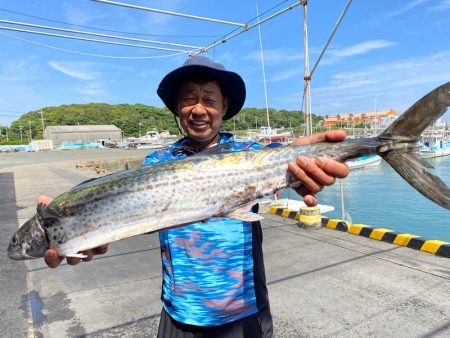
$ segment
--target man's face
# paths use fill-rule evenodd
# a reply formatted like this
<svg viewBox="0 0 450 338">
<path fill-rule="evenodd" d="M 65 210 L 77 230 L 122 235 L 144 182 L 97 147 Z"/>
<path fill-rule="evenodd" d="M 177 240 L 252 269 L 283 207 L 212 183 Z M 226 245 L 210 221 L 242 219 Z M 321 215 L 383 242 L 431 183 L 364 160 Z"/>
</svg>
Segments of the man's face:
<svg viewBox="0 0 450 338">
<path fill-rule="evenodd" d="M 223 117 L 228 107 L 227 99 L 223 95 L 219 83 L 215 81 L 196 83 L 189 81 L 181 86 L 178 99 L 178 110 L 180 118 L 180 122 L 182 127 L 191 139 L 199 146 L 207 146 L 218 141 L 215 138 L 219 131 L 221 126 Z"/>
</svg>

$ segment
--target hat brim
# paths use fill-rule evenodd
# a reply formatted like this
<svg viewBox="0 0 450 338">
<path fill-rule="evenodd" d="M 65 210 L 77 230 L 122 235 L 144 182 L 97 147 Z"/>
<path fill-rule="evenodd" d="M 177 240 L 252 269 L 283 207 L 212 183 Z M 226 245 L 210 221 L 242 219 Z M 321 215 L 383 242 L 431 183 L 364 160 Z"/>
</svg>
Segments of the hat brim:
<svg viewBox="0 0 450 338">
<path fill-rule="evenodd" d="M 168 109 L 176 115 L 179 115 L 177 109 L 177 97 L 181 79 L 186 78 L 189 73 L 196 74 L 194 73 L 206 74 L 218 81 L 228 99 L 228 108 L 224 115 L 223 120 L 231 119 L 234 116 L 242 109 L 246 96 L 246 90 L 244 81 L 238 74 L 230 71 L 216 69 L 200 65 L 187 65 L 176 69 L 166 75 L 158 86 L 157 93 Z"/>
</svg>

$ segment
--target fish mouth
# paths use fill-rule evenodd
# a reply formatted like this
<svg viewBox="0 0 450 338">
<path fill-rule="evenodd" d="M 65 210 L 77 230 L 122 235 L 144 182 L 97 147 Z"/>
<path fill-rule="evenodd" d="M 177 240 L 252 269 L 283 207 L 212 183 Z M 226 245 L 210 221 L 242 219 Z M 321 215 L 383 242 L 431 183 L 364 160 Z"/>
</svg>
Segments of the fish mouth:
<svg viewBox="0 0 450 338">
<path fill-rule="evenodd" d="M 10 246 L 9 245 L 7 253 L 9 258 L 15 260 L 23 260 L 27 259 L 32 258 L 25 254 L 24 254 L 19 250 Z"/>
<path fill-rule="evenodd" d="M 38 258 L 40 257 L 37 257 L 31 256 L 21 251 L 20 249 L 16 248 L 11 248 L 11 246 L 10 246 L 7 253 L 9 258 L 15 260 L 25 260 Z"/>
</svg>

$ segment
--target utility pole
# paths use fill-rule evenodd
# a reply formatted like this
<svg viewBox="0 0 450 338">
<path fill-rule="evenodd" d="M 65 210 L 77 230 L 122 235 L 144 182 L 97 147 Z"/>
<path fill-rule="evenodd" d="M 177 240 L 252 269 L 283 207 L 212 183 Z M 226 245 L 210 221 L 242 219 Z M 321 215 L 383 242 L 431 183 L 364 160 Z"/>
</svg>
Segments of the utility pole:
<svg viewBox="0 0 450 338">
<path fill-rule="evenodd" d="M 19 125 L 20 133 L 20 137 L 22 143 L 23 141 L 23 137 L 22 132 L 23 126 L 21 125 Z"/>
<path fill-rule="evenodd" d="M 29 128 L 29 142 L 33 141 L 32 140 L 32 135 L 31 122 L 32 121 L 28 120 Z"/>
<path fill-rule="evenodd" d="M 382 93 L 379 93 L 375 95 L 374 102 L 375 118 L 375 125 L 374 123 L 375 134 L 377 134 L 378 126 L 378 122 L 377 105 L 377 100 L 380 95 L 382 95 Z"/>
<path fill-rule="evenodd" d="M 40 111 L 41 118 L 42 128 L 42 137 L 44 140 L 44 130 L 45 128 L 44 123 L 44 119 L 42 109 Z"/>
<path fill-rule="evenodd" d="M 6 138 L 7 142 L 9 142 L 8 129 L 9 128 L 5 128 L 6 132 Z"/>
</svg>

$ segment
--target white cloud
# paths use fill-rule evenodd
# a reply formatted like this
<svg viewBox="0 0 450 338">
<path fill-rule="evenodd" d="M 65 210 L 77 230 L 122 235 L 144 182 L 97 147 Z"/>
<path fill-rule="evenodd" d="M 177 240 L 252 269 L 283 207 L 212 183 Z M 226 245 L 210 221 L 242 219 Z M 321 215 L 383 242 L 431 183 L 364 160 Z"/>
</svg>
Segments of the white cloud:
<svg viewBox="0 0 450 338">
<path fill-rule="evenodd" d="M 0 69 L 0 82 L 4 83 L 17 82 L 26 82 L 26 81 L 36 77 L 39 71 L 39 67 L 32 59 L 28 58 L 21 59 L 10 59 L 3 63 Z"/>
<path fill-rule="evenodd" d="M 68 22 L 77 25 L 89 25 L 93 23 L 97 22 L 102 19 L 106 16 L 104 12 L 96 10 L 90 3 L 86 2 L 84 4 L 77 2 L 77 4 L 69 3 L 63 3 L 64 14 Z"/>
<path fill-rule="evenodd" d="M 385 40 L 369 40 L 344 48 L 332 50 L 329 51 L 332 56 L 339 57 L 349 57 L 351 56 L 365 54 L 377 49 L 386 48 L 391 46 L 395 44 L 394 42 Z"/>
<path fill-rule="evenodd" d="M 289 69 L 282 71 L 278 71 L 268 77 L 268 81 L 273 82 L 283 81 L 295 78 L 303 78 L 304 76 L 304 71 L 302 67 L 296 67 L 294 68 Z"/>
<path fill-rule="evenodd" d="M 402 3 L 401 5 L 402 6 L 397 9 L 389 12 L 388 16 L 391 17 L 402 15 L 417 7 L 422 5 L 425 3 L 431 1 L 429 0 L 416 0 L 414 1 L 409 1 L 405 4 L 406 3 Z"/>
<path fill-rule="evenodd" d="M 76 62 L 54 61 L 48 61 L 48 65 L 54 69 L 64 74 L 77 79 L 86 81 L 89 80 L 93 80 L 102 76 L 99 72 L 91 70 L 92 64 L 85 62 Z"/>
<path fill-rule="evenodd" d="M 304 58 L 303 52 L 298 51 L 300 50 L 289 48 L 281 48 L 275 49 L 263 50 L 263 54 L 264 62 L 268 64 L 277 64 L 294 61 L 303 60 Z M 261 63 L 261 54 L 259 50 L 250 53 L 244 56 L 243 59 L 253 60 L 257 60 Z"/>
<path fill-rule="evenodd" d="M 76 87 L 75 90 L 78 93 L 86 97 L 86 99 L 94 99 L 103 97 L 105 95 L 105 91 L 103 86 L 99 83 L 87 83 Z"/>
<path fill-rule="evenodd" d="M 450 50 L 425 56 L 403 59 L 377 64 L 352 71 L 331 74 L 326 83 L 321 85 L 313 81 L 312 92 L 313 114 L 336 114 L 344 112 L 357 112 L 372 111 L 374 107 L 374 97 L 378 95 L 377 105 L 380 110 L 392 108 L 401 113 L 423 95 L 438 85 L 448 82 L 450 75 Z M 298 90 L 276 98 L 277 104 L 284 107 L 297 103 L 300 95 Z"/>
</svg>

